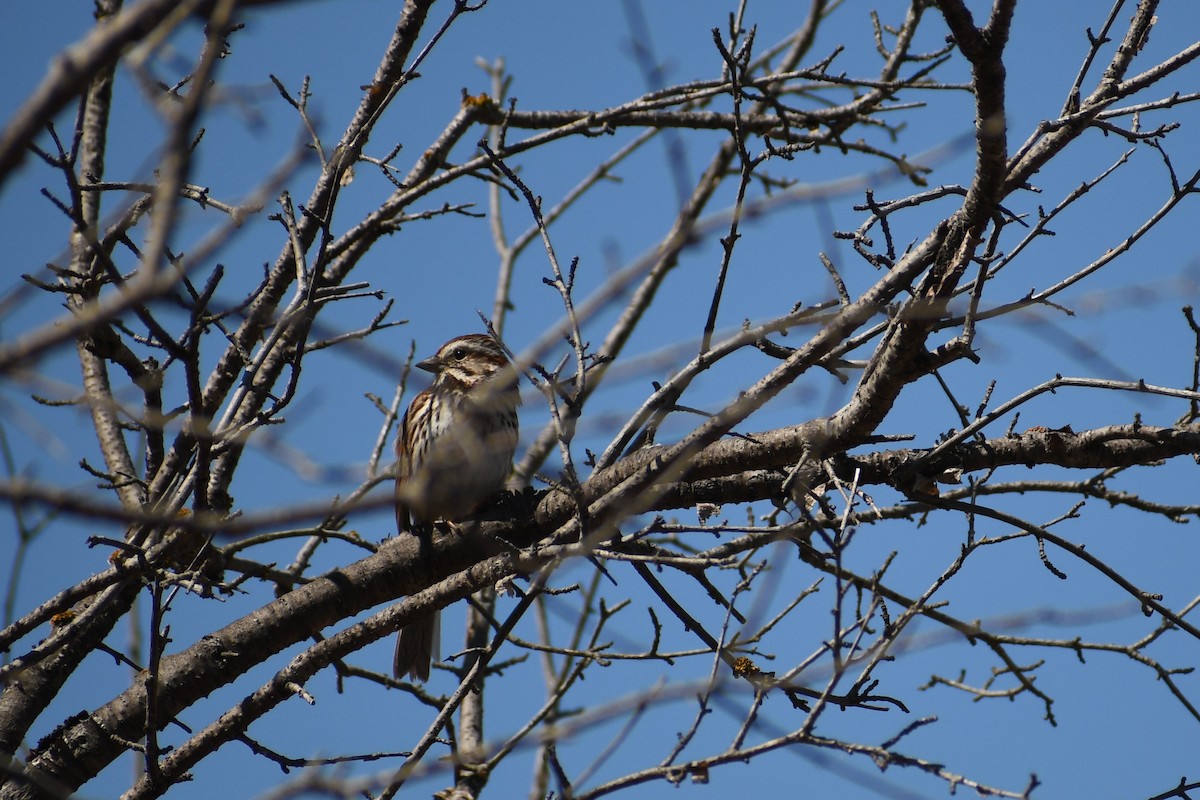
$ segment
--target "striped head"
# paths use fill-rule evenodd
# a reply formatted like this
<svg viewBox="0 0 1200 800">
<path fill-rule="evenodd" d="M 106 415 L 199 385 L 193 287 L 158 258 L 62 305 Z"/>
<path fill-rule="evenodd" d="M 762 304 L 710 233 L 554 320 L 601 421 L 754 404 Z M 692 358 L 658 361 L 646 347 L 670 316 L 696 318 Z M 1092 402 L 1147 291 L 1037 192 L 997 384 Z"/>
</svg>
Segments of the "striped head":
<svg viewBox="0 0 1200 800">
<path fill-rule="evenodd" d="M 417 363 L 416 367 L 435 374 L 434 386 L 437 390 L 460 391 L 470 390 L 509 365 L 509 361 L 500 345 L 488 335 L 472 334 L 454 338 L 442 345 L 435 355 Z"/>
</svg>

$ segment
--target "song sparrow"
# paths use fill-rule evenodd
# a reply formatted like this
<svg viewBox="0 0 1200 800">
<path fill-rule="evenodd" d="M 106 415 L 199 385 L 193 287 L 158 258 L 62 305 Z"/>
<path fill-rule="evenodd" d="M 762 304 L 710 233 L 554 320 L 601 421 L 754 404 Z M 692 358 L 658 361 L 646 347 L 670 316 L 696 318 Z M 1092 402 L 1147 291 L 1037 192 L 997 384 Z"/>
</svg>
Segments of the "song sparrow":
<svg viewBox="0 0 1200 800">
<path fill-rule="evenodd" d="M 398 530 L 419 535 L 426 550 L 435 520 L 462 521 L 502 488 L 509 473 L 518 437 L 517 407 L 520 401 L 516 378 L 500 345 L 489 336 L 476 334 L 450 339 L 431 357 L 415 365 L 435 375 L 432 385 L 413 399 L 401 423 L 396 445 L 398 464 L 396 487 L 396 509 Z M 415 680 L 427 681 L 440 636 L 440 614 L 436 611 L 405 626 L 399 634 L 392 668 L 397 679 L 406 673 Z"/>
</svg>

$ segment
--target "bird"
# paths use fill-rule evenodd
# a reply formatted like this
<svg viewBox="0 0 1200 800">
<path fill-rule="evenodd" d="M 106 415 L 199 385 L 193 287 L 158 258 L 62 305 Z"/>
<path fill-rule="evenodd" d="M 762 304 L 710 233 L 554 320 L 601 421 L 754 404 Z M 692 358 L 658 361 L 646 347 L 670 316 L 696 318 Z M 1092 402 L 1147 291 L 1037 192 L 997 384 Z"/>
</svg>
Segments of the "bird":
<svg viewBox="0 0 1200 800">
<path fill-rule="evenodd" d="M 431 356 L 415 365 L 434 375 L 432 384 L 413 399 L 401 421 L 397 438 L 396 516 L 399 533 L 419 536 L 421 552 L 429 552 L 434 522 L 441 520 L 453 524 L 468 519 L 483 503 L 504 489 L 518 440 L 517 408 L 521 401 L 514 371 L 501 343 L 486 334 L 471 334 L 450 339 Z M 394 655 L 393 674 L 399 680 L 405 675 L 417 681 L 427 682 L 440 639 L 440 612 L 435 611 L 411 621 L 400 630 Z"/>
</svg>

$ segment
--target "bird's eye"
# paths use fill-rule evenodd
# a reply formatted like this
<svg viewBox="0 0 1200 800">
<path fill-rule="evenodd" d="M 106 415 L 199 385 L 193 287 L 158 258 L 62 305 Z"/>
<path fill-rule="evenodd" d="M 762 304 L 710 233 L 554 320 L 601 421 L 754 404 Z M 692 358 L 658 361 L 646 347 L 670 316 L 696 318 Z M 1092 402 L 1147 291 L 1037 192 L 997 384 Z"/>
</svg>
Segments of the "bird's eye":
<svg viewBox="0 0 1200 800">
<path fill-rule="evenodd" d="M 464 360 L 467 354 L 464 348 L 458 348 L 454 350 L 453 355 L 454 360 L 460 361 Z"/>
</svg>

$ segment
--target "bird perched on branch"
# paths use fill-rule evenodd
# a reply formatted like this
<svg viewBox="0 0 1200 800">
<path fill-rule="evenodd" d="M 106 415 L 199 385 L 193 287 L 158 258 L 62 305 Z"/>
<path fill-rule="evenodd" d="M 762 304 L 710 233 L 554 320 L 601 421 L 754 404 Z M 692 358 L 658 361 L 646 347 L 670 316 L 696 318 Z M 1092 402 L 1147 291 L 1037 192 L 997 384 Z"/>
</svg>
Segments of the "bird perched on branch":
<svg viewBox="0 0 1200 800">
<path fill-rule="evenodd" d="M 396 441 L 398 464 L 396 487 L 397 529 L 420 537 L 422 553 L 429 552 L 434 521 L 443 520 L 453 523 L 467 519 L 480 505 L 502 489 L 509 474 L 518 438 L 517 406 L 520 402 L 515 373 L 500 343 L 487 335 L 473 334 L 450 339 L 433 356 L 415 365 L 435 375 L 431 386 L 415 396 L 403 418 Z M 440 613 L 436 611 L 417 619 L 400 629 L 392 669 L 397 678 L 407 675 L 416 680 L 428 681 L 431 663 L 439 649 Z"/>
</svg>

